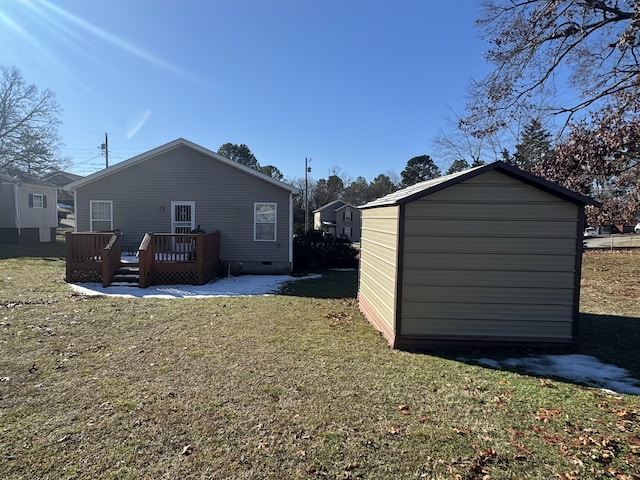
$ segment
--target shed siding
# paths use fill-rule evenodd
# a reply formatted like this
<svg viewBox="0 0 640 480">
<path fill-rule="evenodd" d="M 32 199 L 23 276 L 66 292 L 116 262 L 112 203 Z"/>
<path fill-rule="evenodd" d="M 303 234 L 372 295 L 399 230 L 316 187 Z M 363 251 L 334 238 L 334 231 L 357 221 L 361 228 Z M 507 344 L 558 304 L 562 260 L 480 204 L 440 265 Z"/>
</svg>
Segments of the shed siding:
<svg viewBox="0 0 640 480">
<path fill-rule="evenodd" d="M 113 228 L 122 230 L 125 243 L 138 244 L 146 232 L 167 233 L 171 228 L 171 201 L 195 201 L 195 224 L 207 231 L 219 230 L 221 234 L 221 259 L 229 261 L 267 261 L 288 262 L 290 237 L 289 214 L 289 192 L 216 160 L 185 146 L 181 146 L 80 187 L 76 192 L 76 221 L 78 231 L 90 230 L 89 206 L 91 200 L 113 200 Z M 254 242 L 254 202 L 277 202 L 277 242 Z"/>
<path fill-rule="evenodd" d="M 371 209 L 363 211 L 361 220 L 363 233 L 361 241 L 360 262 L 359 297 L 377 313 L 377 319 L 383 321 L 389 330 L 395 330 L 395 308 L 396 278 L 398 269 L 397 258 L 397 251 L 398 207 L 385 207 L 383 208 Z"/>
<path fill-rule="evenodd" d="M 480 337 L 548 339 L 552 341 L 569 341 L 572 337 L 576 243 L 578 232 L 579 206 L 497 171 L 490 171 L 404 205 L 405 218 L 400 334 L 409 336 Z"/>
</svg>

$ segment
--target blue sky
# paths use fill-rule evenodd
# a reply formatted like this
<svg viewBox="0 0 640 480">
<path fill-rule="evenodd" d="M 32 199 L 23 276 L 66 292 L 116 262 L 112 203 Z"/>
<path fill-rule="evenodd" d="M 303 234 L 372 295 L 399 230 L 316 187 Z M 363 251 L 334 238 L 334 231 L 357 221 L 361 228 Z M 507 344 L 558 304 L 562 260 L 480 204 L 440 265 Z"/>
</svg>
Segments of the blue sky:
<svg viewBox="0 0 640 480">
<path fill-rule="evenodd" d="M 446 126 L 452 111 L 463 113 L 469 81 L 482 78 L 490 69 L 481 55 L 488 45 L 479 40 L 474 21 L 478 15 L 477 1 L 467 0 L 440 2 L 411 0 L 0 0 L 0 64 L 17 66 L 27 82 L 53 91 L 63 111 L 60 131 L 66 155 L 74 161 L 70 171 L 85 175 L 105 167 L 99 148 L 108 132 L 111 165 L 182 136 L 214 151 L 225 143 L 247 144 L 262 165 L 276 165 L 288 179 L 304 177 L 304 157 L 311 158 L 312 178 L 326 178 L 334 168 L 350 179 L 362 176 L 370 180 L 381 173 L 400 173 L 412 156 L 429 154 L 445 169 L 449 164 L 438 159 L 432 144 L 435 135 Z"/>
</svg>

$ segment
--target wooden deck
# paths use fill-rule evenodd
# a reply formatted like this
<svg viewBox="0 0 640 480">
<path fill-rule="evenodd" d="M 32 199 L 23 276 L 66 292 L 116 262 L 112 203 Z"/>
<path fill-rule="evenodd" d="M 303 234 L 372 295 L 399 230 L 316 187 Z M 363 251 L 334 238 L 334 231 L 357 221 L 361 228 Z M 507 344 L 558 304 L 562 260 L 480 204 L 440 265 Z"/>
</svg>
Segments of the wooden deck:
<svg viewBox="0 0 640 480">
<path fill-rule="evenodd" d="M 220 268 L 220 232 L 189 234 L 165 234 L 149 233 L 145 235 L 137 251 L 138 262 L 123 264 L 121 258 L 122 236 L 120 232 L 69 232 L 66 236 L 66 282 L 100 282 L 106 287 L 112 284 L 117 277 L 119 270 L 126 266 L 129 273 L 136 271 L 137 277 L 137 285 L 143 289 L 151 285 L 168 284 L 187 284 L 198 285 L 206 283 L 218 275 Z"/>
</svg>

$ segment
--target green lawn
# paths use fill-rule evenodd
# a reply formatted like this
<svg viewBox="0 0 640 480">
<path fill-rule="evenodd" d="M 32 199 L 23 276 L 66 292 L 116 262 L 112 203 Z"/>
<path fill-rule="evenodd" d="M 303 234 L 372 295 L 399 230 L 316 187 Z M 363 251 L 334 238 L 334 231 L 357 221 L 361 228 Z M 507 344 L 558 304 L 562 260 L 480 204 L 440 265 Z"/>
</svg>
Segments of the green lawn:
<svg viewBox="0 0 640 480">
<path fill-rule="evenodd" d="M 419 354 L 393 351 L 360 314 L 355 300 L 356 272 L 332 272 L 321 279 L 292 283 L 280 295 L 264 297 L 180 299 L 136 299 L 77 296 L 64 281 L 63 247 L 59 244 L 41 250 L 0 246 L 0 477 L 10 479 L 105 478 L 109 479 L 416 478 L 461 479 L 640 478 L 640 398 L 627 395 L 612 395 L 571 383 L 479 367 L 446 353 Z M 640 253 L 591 253 L 585 254 L 580 333 L 576 350 L 631 369 L 640 377 L 640 309 Z"/>
</svg>

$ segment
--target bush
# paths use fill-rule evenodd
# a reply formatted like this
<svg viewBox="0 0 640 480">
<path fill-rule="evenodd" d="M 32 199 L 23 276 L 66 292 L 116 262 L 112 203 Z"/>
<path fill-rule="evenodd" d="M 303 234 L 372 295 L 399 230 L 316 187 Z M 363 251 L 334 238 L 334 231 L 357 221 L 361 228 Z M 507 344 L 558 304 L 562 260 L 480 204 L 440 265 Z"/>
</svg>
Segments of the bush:
<svg viewBox="0 0 640 480">
<path fill-rule="evenodd" d="M 326 234 L 316 230 L 294 236 L 293 249 L 293 264 L 294 270 L 313 270 L 325 268 L 353 268 L 357 267 L 357 258 L 358 251 L 348 242 L 331 235 Z"/>
</svg>

